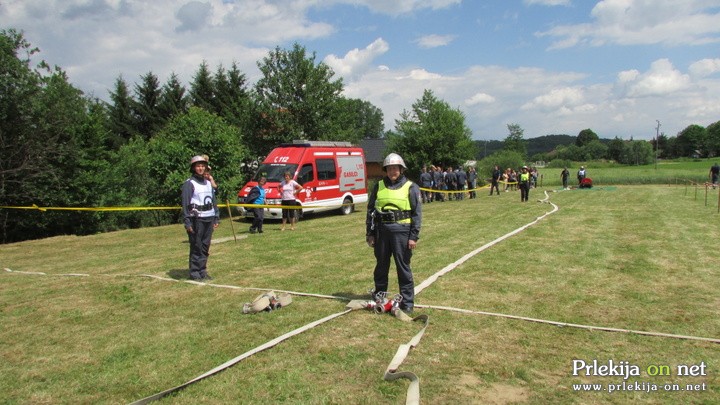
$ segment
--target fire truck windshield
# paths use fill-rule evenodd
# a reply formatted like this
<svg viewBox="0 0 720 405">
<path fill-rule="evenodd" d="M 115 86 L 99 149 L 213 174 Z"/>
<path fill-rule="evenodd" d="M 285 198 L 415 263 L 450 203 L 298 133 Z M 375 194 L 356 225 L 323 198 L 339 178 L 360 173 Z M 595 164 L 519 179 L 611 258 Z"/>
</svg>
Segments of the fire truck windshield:
<svg viewBox="0 0 720 405">
<path fill-rule="evenodd" d="M 262 163 L 259 168 L 257 172 L 253 179 L 255 181 L 259 180 L 259 178 L 263 176 L 266 177 L 268 182 L 280 182 L 284 180 L 284 172 L 290 172 L 293 177 L 298 166 L 297 164 L 274 164 Z"/>
</svg>

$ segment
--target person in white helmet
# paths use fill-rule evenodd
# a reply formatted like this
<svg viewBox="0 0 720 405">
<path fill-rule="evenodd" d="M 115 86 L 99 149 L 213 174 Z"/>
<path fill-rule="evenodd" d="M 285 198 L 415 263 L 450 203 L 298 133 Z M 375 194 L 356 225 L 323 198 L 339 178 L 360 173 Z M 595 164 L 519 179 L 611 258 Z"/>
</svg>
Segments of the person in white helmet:
<svg viewBox="0 0 720 405">
<path fill-rule="evenodd" d="M 402 158 L 397 153 L 391 153 L 384 160 L 383 167 L 386 174 L 372 189 L 369 197 L 366 224 L 366 243 L 373 248 L 377 263 L 374 272 L 374 294 L 388 291 L 388 278 L 391 256 L 395 261 L 401 297 L 400 309 L 411 314 L 414 306 L 414 282 L 410 263 L 413 251 L 416 247 L 421 226 L 422 210 L 421 196 L 419 187 L 404 176 L 403 171 L 407 168 Z"/>
<path fill-rule="evenodd" d="M 584 180 L 587 176 L 586 170 L 584 166 L 581 166 L 577 173 L 578 185 L 582 184 L 583 178 Z"/>
<path fill-rule="evenodd" d="M 190 165 L 191 177 L 186 180 L 182 187 L 182 206 L 184 223 L 189 239 L 190 248 L 189 259 L 189 265 L 190 279 L 198 281 L 207 281 L 213 279 L 206 270 L 213 230 L 219 226 L 219 212 L 212 183 L 205 175 L 208 165 L 208 160 L 204 156 L 198 155 L 191 158 Z"/>
</svg>

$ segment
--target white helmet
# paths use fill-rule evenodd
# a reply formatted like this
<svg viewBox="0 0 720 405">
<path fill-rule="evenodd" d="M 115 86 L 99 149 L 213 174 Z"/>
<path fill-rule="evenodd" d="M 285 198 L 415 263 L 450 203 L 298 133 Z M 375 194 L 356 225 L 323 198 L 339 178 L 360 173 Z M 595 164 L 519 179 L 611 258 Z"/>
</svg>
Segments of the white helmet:
<svg viewBox="0 0 720 405">
<path fill-rule="evenodd" d="M 402 168 L 407 169 L 405 165 L 404 161 L 401 156 L 396 153 L 390 153 L 384 160 L 383 164 L 383 168 L 384 168 L 390 165 L 400 165 Z"/>
<path fill-rule="evenodd" d="M 190 167 L 192 168 L 195 163 L 202 162 L 207 164 L 208 162 L 206 157 L 199 155 L 195 155 L 197 156 L 192 157 L 190 161 Z"/>
</svg>

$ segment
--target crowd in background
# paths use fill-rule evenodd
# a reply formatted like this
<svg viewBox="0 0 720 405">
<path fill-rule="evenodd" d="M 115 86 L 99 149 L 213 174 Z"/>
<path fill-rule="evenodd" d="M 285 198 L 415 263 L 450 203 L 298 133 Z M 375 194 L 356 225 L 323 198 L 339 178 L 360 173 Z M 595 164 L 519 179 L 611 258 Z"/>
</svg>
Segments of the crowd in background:
<svg viewBox="0 0 720 405">
<path fill-rule="evenodd" d="M 464 200 L 466 198 L 473 199 L 477 198 L 478 174 L 474 166 L 469 166 L 466 171 L 462 166 L 454 168 L 449 166 L 444 169 L 440 166 L 431 165 L 422 167 L 419 182 L 423 203 L 430 203 L 436 201 Z M 491 185 L 490 196 L 494 192 L 499 195 L 501 187 L 506 192 L 519 190 L 518 184 L 523 170 L 527 170 L 529 175 L 528 184 L 529 189 L 537 187 L 539 173 L 537 168 L 524 166 L 517 170 L 510 168 L 503 170 L 496 165 L 487 181 Z"/>
</svg>

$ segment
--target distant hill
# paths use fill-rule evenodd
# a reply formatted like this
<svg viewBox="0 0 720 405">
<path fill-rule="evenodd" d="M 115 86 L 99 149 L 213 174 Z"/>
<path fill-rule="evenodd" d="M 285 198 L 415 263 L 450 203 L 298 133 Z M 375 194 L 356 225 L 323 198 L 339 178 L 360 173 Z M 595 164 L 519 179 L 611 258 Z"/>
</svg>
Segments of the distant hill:
<svg viewBox="0 0 720 405">
<path fill-rule="evenodd" d="M 576 143 L 577 136 L 566 135 L 562 134 L 554 134 L 534 138 L 526 139 L 528 156 L 531 157 L 539 153 L 546 153 L 551 151 L 560 145 L 572 145 Z M 481 140 L 475 141 L 477 149 L 477 161 L 481 159 L 503 149 L 504 145 L 504 141 L 492 140 L 487 141 Z M 606 143 L 610 141 L 606 139 L 600 139 L 601 142 Z"/>
<path fill-rule="evenodd" d="M 575 144 L 578 136 L 562 135 L 546 135 L 540 137 L 529 139 L 527 145 L 528 157 L 531 157 L 539 153 L 546 153 L 553 150 L 560 145 L 570 145 Z"/>
</svg>

